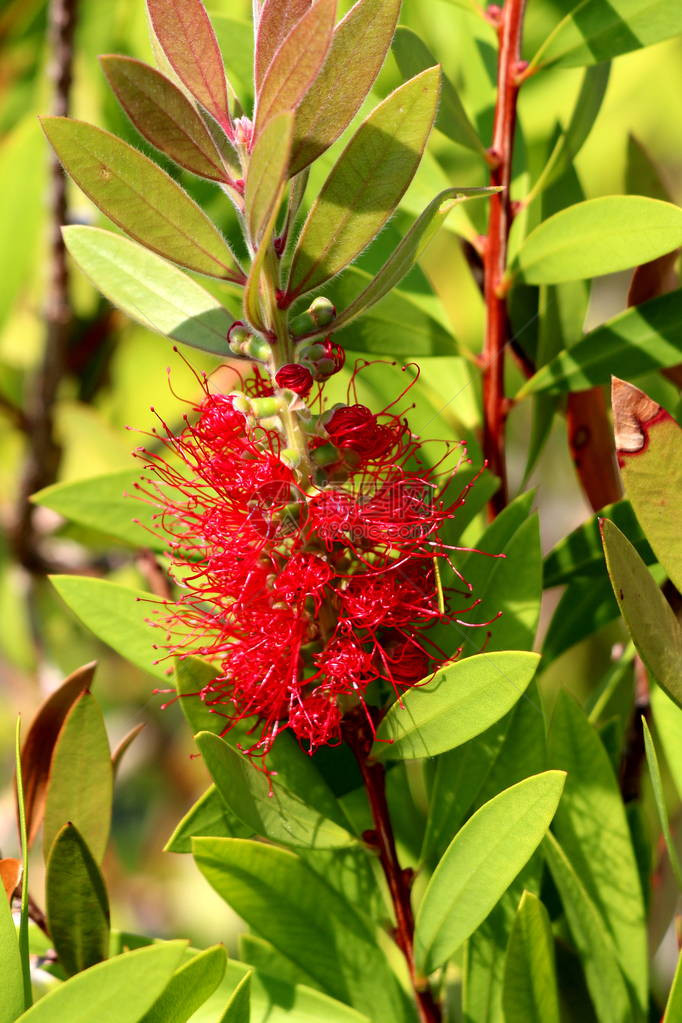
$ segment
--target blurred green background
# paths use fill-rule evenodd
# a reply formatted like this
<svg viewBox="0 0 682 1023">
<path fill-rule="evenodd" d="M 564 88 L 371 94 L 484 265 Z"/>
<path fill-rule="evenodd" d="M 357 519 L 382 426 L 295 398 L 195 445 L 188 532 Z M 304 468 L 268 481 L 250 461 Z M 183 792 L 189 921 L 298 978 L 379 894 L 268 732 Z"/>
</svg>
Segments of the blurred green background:
<svg viewBox="0 0 682 1023">
<path fill-rule="evenodd" d="M 186 935 L 199 944 L 227 938 L 235 923 L 185 858 L 160 852 L 179 818 L 205 787 L 207 776 L 177 707 L 161 710 L 163 697 L 153 694 L 154 681 L 86 633 L 45 581 L 31 580 L 13 560 L 9 543 L 0 539 L 0 852 L 15 855 L 16 843 L 11 783 L 13 731 L 17 712 L 28 725 L 40 701 L 66 673 L 89 660 L 99 660 L 96 691 L 105 708 L 112 747 L 137 722 L 147 725 L 124 761 L 117 788 L 112 843 L 104 866 L 114 897 L 114 925 L 159 935 Z M 21 405 L 44 343 L 43 304 L 46 271 L 47 149 L 37 118 L 50 110 L 45 0 L 4 0 L 0 15 L 0 510 L 6 525 L 14 515 L 26 444 L 10 410 Z M 191 398 L 197 382 L 165 340 L 114 314 L 76 269 L 71 278 L 71 298 L 78 322 L 57 410 L 57 432 L 64 451 L 59 479 L 72 480 L 132 465 L 130 451 L 142 441 L 125 427 L 146 430 L 151 426 L 150 404 L 172 422 L 179 420 L 178 402 L 168 386 L 167 367 L 172 366 L 173 390 Z M 674 202 L 682 200 L 682 39 L 621 56 L 614 62 L 606 99 L 576 165 L 587 197 L 625 191 L 627 138 L 633 134 L 648 150 Z M 151 60 L 143 0 L 88 0 L 79 5 L 72 115 L 105 127 L 148 151 L 119 111 L 100 70 L 96 55 L 116 51 Z M 489 140 L 494 98 L 494 39 L 491 27 L 465 7 L 448 0 L 404 0 L 402 21 L 423 36 L 458 89 L 484 140 Z M 428 251 L 423 267 L 437 293 L 439 314 L 461 347 L 481 350 L 483 303 L 454 232 L 445 229 Z M 545 550 L 591 513 L 582 496 L 567 449 L 564 421 L 560 416 L 530 483 L 536 487 Z M 531 79 L 521 93 L 520 128 L 533 177 L 541 168 L 555 124 L 568 121 L 582 72 L 556 69 Z M 469 438 L 475 455 L 480 399 L 476 376 L 465 359 L 452 357 L 424 365 L 426 386 L 457 435 Z M 58 558 L 81 571 L 86 549 L 111 570 L 110 578 L 136 586 L 145 585 L 134 554 L 110 541 L 62 524 L 43 508 L 38 520 Z M 473 155 L 434 132 L 427 157 L 405 202 L 414 212 L 444 186 L 484 184 L 480 165 Z M 559 684 L 582 694 L 590 690 L 608 664 L 612 644 L 625 636 L 614 623 L 564 654 L 541 681 L 549 695 Z M 238 88 L 248 93 L 248 0 L 213 0 L 208 9 L 219 16 L 220 37 L 244 56 L 242 64 L 229 68 Z M 629 273 L 594 282 L 587 324 L 595 325 L 624 307 Z M 530 56 L 569 5 L 565 1 L 529 0 L 525 48 Z M 509 452 L 512 494 L 521 484 L 530 427 L 529 409 L 525 404 L 511 414 Z M 230 233 L 230 223 L 217 190 L 186 175 L 182 181 Z M 72 220 L 97 224 L 101 216 L 75 187 L 70 191 Z M 677 391 L 659 376 L 641 382 L 659 401 L 674 407 Z M 382 97 L 401 80 L 391 55 L 373 93 Z M 547 592 L 542 629 L 556 604 L 558 593 Z M 193 351 L 191 360 L 196 369 L 211 368 L 213 361 Z M 510 394 L 516 389 L 514 366 L 509 366 Z M 529 182 L 515 182 L 519 198 Z"/>
</svg>

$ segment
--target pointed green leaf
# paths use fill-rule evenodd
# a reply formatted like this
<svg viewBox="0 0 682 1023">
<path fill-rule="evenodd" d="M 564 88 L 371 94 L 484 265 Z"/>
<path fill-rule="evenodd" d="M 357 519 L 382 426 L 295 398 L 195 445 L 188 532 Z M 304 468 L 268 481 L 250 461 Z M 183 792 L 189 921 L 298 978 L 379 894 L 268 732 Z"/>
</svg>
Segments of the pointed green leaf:
<svg viewBox="0 0 682 1023">
<path fill-rule="evenodd" d="M 204 794 L 190 809 L 178 824 L 164 847 L 164 851 L 181 854 L 192 853 L 191 840 L 195 837 L 228 837 L 249 838 L 255 834 L 252 829 L 242 823 L 225 805 L 218 793 L 215 785 L 211 785 Z"/>
<path fill-rule="evenodd" d="M 258 91 L 276 52 L 296 24 L 308 11 L 311 5 L 311 0 L 264 0 L 259 14 L 255 48 L 254 71 L 256 90 Z"/>
<path fill-rule="evenodd" d="M 559 542 L 545 558 L 543 584 L 547 588 L 567 583 L 573 576 L 601 574 L 604 565 L 603 554 L 598 518 L 594 516 Z M 600 510 L 599 517 L 607 518 L 616 523 L 635 546 L 639 553 L 650 563 L 654 559 L 629 501 L 624 499 Z"/>
<path fill-rule="evenodd" d="M 340 136 L 360 108 L 382 66 L 396 26 L 401 0 L 358 0 L 337 26 L 324 65 L 303 98 L 296 112 L 295 137 L 289 173 L 297 174 L 315 160 Z M 357 59 L 360 52 L 363 59 Z"/>
<path fill-rule="evenodd" d="M 682 953 L 678 961 L 671 989 L 669 994 L 664 1016 L 661 1023 L 677 1023 L 682 1017 Z"/>
<path fill-rule="evenodd" d="M 258 139 L 269 122 L 280 113 L 294 111 L 299 104 L 321 68 L 330 47 L 336 12 L 337 0 L 317 0 L 305 15 L 300 19 L 276 52 L 263 80 L 257 99 L 254 120 L 254 139 Z"/>
<path fill-rule="evenodd" d="M 228 102 L 226 78 L 222 58 L 216 37 L 205 9 L 200 0 L 147 0 L 148 11 L 154 33 L 167 59 L 180 80 L 194 97 L 216 120 L 231 137 L 232 131 Z"/>
<path fill-rule="evenodd" d="M 232 994 L 223 1014 L 217 1023 L 250 1023 L 251 1016 L 250 1009 L 251 985 L 252 972 L 248 972 L 243 978 L 237 986 Z"/>
<path fill-rule="evenodd" d="M 335 317 L 333 327 L 335 333 L 346 327 L 391 292 L 415 264 L 446 219 L 450 211 L 458 204 L 467 200 L 488 195 L 494 190 L 486 188 L 451 188 L 443 191 L 433 200 L 404 236 L 387 261 L 359 295 Z M 311 333 L 310 337 L 322 337 L 330 331 L 328 327 Z M 410 354 L 416 354 L 412 348 Z"/>
<path fill-rule="evenodd" d="M 665 759 L 677 793 L 682 792 L 682 711 L 666 694 L 659 686 L 654 683 L 650 687 L 651 706 L 656 733 L 665 754 Z"/>
<path fill-rule="evenodd" d="M 155 663 L 158 653 L 154 644 L 162 643 L 165 633 L 148 622 L 161 605 L 159 601 L 147 592 L 126 587 L 101 579 L 68 575 L 50 577 L 52 584 L 67 605 L 95 635 L 133 663 L 160 679 L 167 682 L 168 666 L 165 662 Z"/>
<path fill-rule="evenodd" d="M 221 182 L 229 179 L 212 137 L 197 110 L 176 85 L 154 68 L 136 59 L 122 56 L 107 55 L 100 58 L 105 75 L 118 100 L 130 119 L 142 136 L 179 165 L 202 177 Z"/>
<path fill-rule="evenodd" d="M 682 707 L 682 629 L 669 604 L 634 548 L 613 523 L 603 519 L 601 527 L 608 570 L 615 595 L 632 638 L 645 663 L 663 689 L 678 705 Z"/>
<path fill-rule="evenodd" d="M 245 932 L 239 936 L 238 951 L 240 960 L 252 966 L 262 975 L 275 977 L 288 983 L 295 984 L 301 981 L 302 971 L 289 961 L 268 942 L 252 934 Z"/>
<path fill-rule="evenodd" d="M 266 225 L 279 204 L 287 175 L 293 128 L 293 115 L 289 112 L 283 112 L 270 120 L 255 144 L 249 163 L 246 180 L 245 203 L 248 229 L 252 244 L 256 247 L 260 244 Z"/>
<path fill-rule="evenodd" d="M 503 1001 L 505 1023 L 559 1023 L 559 1007 L 555 967 L 554 942 L 549 916 L 542 902 L 529 891 L 524 891 L 510 936 L 505 963 Z"/>
<path fill-rule="evenodd" d="M 519 392 L 518 397 L 544 392 L 558 393 L 584 389 L 609 382 L 614 369 L 624 376 L 633 377 L 655 370 L 676 365 L 682 361 L 682 291 L 678 290 L 653 299 L 627 310 L 591 331 L 573 347 L 560 353 L 526 382 Z"/>
<path fill-rule="evenodd" d="M 47 863 L 46 886 L 46 907 L 49 930 L 60 963 L 68 977 L 80 972 L 106 959 L 108 954 L 110 921 L 107 891 L 99 867 L 77 827 L 69 821 L 58 833 L 52 845 Z"/>
<path fill-rule="evenodd" d="M 617 781 L 605 750 L 596 732 L 572 697 L 562 690 L 556 703 L 548 738 L 548 765 L 567 772 L 566 787 L 552 826 L 556 836 L 591 899 L 599 911 L 611 936 L 619 963 L 629 981 L 642 1013 L 646 1005 L 648 985 L 647 968 L 647 944 L 644 902 L 630 832 Z"/>
<path fill-rule="evenodd" d="M 539 659 L 537 655 L 518 651 L 480 654 L 460 661 L 439 671 L 434 679 L 407 691 L 389 710 L 380 725 L 372 755 L 378 759 L 403 759 L 431 757 L 457 746 L 482 732 L 506 713 L 522 695 L 533 677 Z"/>
<path fill-rule="evenodd" d="M 532 284 L 551 283 L 592 277 L 626 269 L 648 261 L 668 252 L 682 244 L 682 208 L 640 195 L 599 197 L 575 204 L 551 216 L 532 231 L 521 246 L 512 270 L 518 270 L 526 282 Z"/>
<path fill-rule="evenodd" d="M 666 411 L 642 391 L 615 377 L 612 382 L 612 401 L 616 450 L 626 493 L 656 557 L 678 590 L 682 591 L 682 546 L 679 539 L 682 534 L 682 429 Z"/>
<path fill-rule="evenodd" d="M 417 914 L 415 930 L 415 954 L 418 967 L 427 974 L 444 964 L 484 919 L 527 862 L 547 831 L 559 801 L 565 778 L 564 772 L 550 771 L 527 779 L 499 794 L 475 813 L 453 839 L 430 880 Z"/>
<path fill-rule="evenodd" d="M 226 806 L 257 835 L 285 845 L 319 848 L 335 848 L 347 846 L 354 841 L 348 832 L 317 812 L 275 777 L 271 780 L 247 758 L 211 732 L 202 732 L 195 738 L 209 771 Z"/>
<path fill-rule="evenodd" d="M 177 969 L 163 992 L 142 1018 L 140 1023 L 186 1023 L 213 993 L 221 982 L 225 973 L 227 961 L 224 945 L 216 945 L 192 957 Z"/>
<path fill-rule="evenodd" d="M 244 279 L 224 238 L 195 202 L 158 166 L 131 146 L 105 131 L 81 121 L 57 117 L 42 119 L 44 130 L 64 167 L 85 194 L 120 228 L 147 248 L 185 267 L 210 276 L 237 282 Z"/>
<path fill-rule="evenodd" d="M 91 1023 L 95 1020 L 105 1020 L 109 1023 L 137 1023 L 167 985 L 186 948 L 184 940 L 158 943 L 119 955 L 78 974 L 51 990 L 20 1018 L 21 1023 L 55 1023 L 56 1019 L 74 1023 Z"/>
<path fill-rule="evenodd" d="M 477 153 L 487 162 L 486 151 L 464 108 L 457 92 L 449 78 L 441 71 L 441 98 L 435 126 L 452 141 Z M 405 26 L 400 26 L 396 32 L 392 42 L 392 50 L 403 78 L 407 79 L 436 64 L 437 60 L 417 34 Z"/>
<path fill-rule="evenodd" d="M 68 821 L 74 824 L 97 862 L 101 862 L 108 841 L 113 790 L 113 773 L 110 750 L 102 713 L 94 697 L 86 689 L 72 706 L 63 724 L 53 754 L 46 797 L 43 844 L 46 859 L 58 834 Z"/>
<path fill-rule="evenodd" d="M 566 588 L 551 619 L 543 644 L 542 651 L 545 663 L 549 663 L 559 657 L 564 651 L 593 634 L 599 629 L 618 618 L 618 607 L 608 578 L 586 576 L 573 579 Z"/>
<path fill-rule="evenodd" d="M 142 501 L 135 499 L 136 486 L 140 483 L 139 472 L 123 470 L 72 482 L 54 484 L 32 495 L 31 500 L 40 506 L 50 508 L 67 519 L 116 538 L 134 547 L 144 547 L 159 551 L 165 550 L 167 546 L 164 540 L 151 533 L 153 509 Z"/>
<path fill-rule="evenodd" d="M 557 840 L 549 833 L 545 839 L 543 849 L 553 880 L 559 892 L 573 941 L 580 956 L 587 983 L 600 1023 L 621 1023 L 632 1018 L 632 1007 L 626 984 L 618 964 L 613 944 L 598 912 Z"/>
<path fill-rule="evenodd" d="M 552 66 L 573 67 L 600 63 L 620 54 L 648 46 L 682 33 L 682 11 L 677 4 L 664 0 L 609 0 L 608 4 L 600 0 L 579 0 L 562 19 L 531 60 L 531 69 Z"/>
<path fill-rule="evenodd" d="M 129 239 L 105 230 L 86 226 L 71 226 L 63 229 L 65 244 L 73 258 L 99 291 L 128 316 L 151 330 L 190 346 L 224 356 L 227 352 L 227 334 L 234 320 L 230 312 L 207 291 L 179 269 Z"/>
<path fill-rule="evenodd" d="M 292 262 L 288 291 L 292 299 L 317 287 L 337 274 L 356 257 L 375 236 L 391 215 L 414 176 L 434 120 L 439 94 L 439 68 L 432 68 L 397 89 L 373 111 L 356 132 L 329 175 L 304 224 Z"/>
<path fill-rule="evenodd" d="M 327 993 L 362 1009 L 370 1005 L 376 1019 L 399 1020 L 404 1019 L 403 996 L 373 932 L 350 904 L 332 889 L 294 853 L 267 844 L 237 839 L 218 839 L 198 838 L 192 843 L 198 867 L 212 886 L 247 923 L 302 969 Z"/>
<path fill-rule="evenodd" d="M 660 769 L 657 754 L 645 717 L 641 716 L 641 721 L 644 739 L 646 756 L 655 804 L 672 871 L 680 891 L 682 891 L 682 869 L 674 840 L 672 835 L 666 806 Z"/>
<path fill-rule="evenodd" d="M 24 1010 L 24 993 L 22 979 L 22 964 L 17 937 L 16 928 L 4 887 L 0 885 L 0 990 L 2 994 L 0 1001 L 0 1023 L 14 1023 Z"/>
</svg>

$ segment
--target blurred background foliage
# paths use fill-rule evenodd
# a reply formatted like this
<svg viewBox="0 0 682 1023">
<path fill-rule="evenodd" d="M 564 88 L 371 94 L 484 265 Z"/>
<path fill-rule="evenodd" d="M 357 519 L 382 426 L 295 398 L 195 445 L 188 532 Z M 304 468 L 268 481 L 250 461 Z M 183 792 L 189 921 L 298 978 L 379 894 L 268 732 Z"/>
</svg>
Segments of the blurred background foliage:
<svg viewBox="0 0 682 1023">
<path fill-rule="evenodd" d="M 104 707 L 112 746 L 136 723 L 146 726 L 124 760 L 116 792 L 112 842 L 105 863 L 117 927 L 163 935 L 187 934 L 198 945 L 225 938 L 234 928 L 227 908 L 216 900 L 188 858 L 160 853 L 178 819 L 207 785 L 202 761 L 193 757 L 191 736 L 176 705 L 162 711 L 163 696 L 153 695 L 154 680 L 99 643 L 66 609 L 48 583 L 32 580 L 13 560 L 10 542 L 2 539 L 0 549 L 0 779 L 0 852 L 13 856 L 16 844 L 11 785 L 12 738 L 17 711 L 29 721 L 40 701 L 66 673 L 89 660 L 99 660 L 96 691 Z M 37 117 L 50 106 L 45 0 L 5 0 L 0 10 L 0 494 L 2 520 L 9 526 L 14 516 L 26 444 L 17 415 L 44 344 L 43 301 L 46 274 L 47 148 Z M 191 372 L 165 341 L 114 312 L 77 270 L 71 277 L 71 298 L 77 321 L 56 414 L 56 428 L 63 451 L 59 480 L 72 480 L 131 466 L 131 451 L 143 439 L 125 428 L 144 431 L 151 427 L 150 404 L 173 422 L 178 418 L 177 394 L 192 397 L 198 387 Z M 586 197 L 636 190 L 628 180 L 628 144 L 633 137 L 647 149 L 672 201 L 682 201 L 682 38 L 630 53 L 614 60 L 605 101 L 575 165 Z M 460 0 L 405 0 L 401 22 L 413 28 L 441 61 L 484 140 L 491 137 L 495 74 L 492 29 Z M 90 0 L 80 3 L 71 114 L 106 128 L 148 151 L 118 108 L 100 70 L 96 55 L 113 51 L 151 60 L 143 0 Z M 428 251 L 422 267 L 437 295 L 427 307 L 464 350 L 481 350 L 484 307 L 457 234 L 445 228 Z M 536 489 L 545 551 L 589 514 L 569 456 L 564 419 L 559 415 L 530 482 Z M 580 85 L 582 70 L 548 70 L 525 84 L 520 101 L 520 133 L 533 180 L 542 168 L 557 122 L 567 123 Z M 469 360 L 454 355 L 423 360 L 422 390 L 441 413 L 449 431 L 468 440 L 476 459 L 480 396 L 478 378 Z M 105 538 L 58 522 L 52 512 L 40 509 L 38 526 L 54 533 L 52 549 L 61 561 L 82 572 L 84 544 L 110 571 L 110 578 L 135 586 L 146 586 L 137 555 Z M 436 132 L 404 207 L 414 213 L 445 186 L 485 184 L 482 161 Z M 561 656 L 540 680 L 549 696 L 562 685 L 585 697 L 608 667 L 612 645 L 626 639 L 620 622 L 609 624 Z M 249 0 L 215 0 L 207 5 L 225 39 L 243 39 L 244 65 L 230 68 L 231 78 L 248 96 Z M 625 307 L 629 272 L 595 281 L 586 322 L 594 326 Z M 530 57 L 570 5 L 567 0 L 529 0 L 525 47 Z M 529 404 L 524 402 L 510 417 L 509 454 L 512 495 L 520 489 L 531 426 Z M 227 205 L 211 185 L 183 174 L 183 183 L 230 235 Z M 656 399 L 675 412 L 679 391 L 658 374 L 637 381 Z M 72 221 L 97 224 L 101 217 L 76 188 L 69 186 Z M 391 55 L 374 89 L 374 98 L 384 96 L 403 79 Z M 544 630 L 561 593 L 546 591 L 541 626 Z M 323 174 L 338 151 L 338 143 L 313 173 Z M 192 352 L 193 367 L 211 368 L 210 358 Z M 391 246 L 401 216 L 377 244 Z M 516 180 L 517 199 L 527 191 L 528 180 Z M 521 383 L 510 367 L 509 394 Z M 411 278 L 416 291 L 424 286 L 419 272 Z M 483 215 L 483 204 L 472 204 L 472 217 Z M 446 428 L 433 423 L 435 437 Z M 172 392 L 166 367 L 172 366 Z M 363 258 L 371 265 L 372 249 Z"/>
</svg>

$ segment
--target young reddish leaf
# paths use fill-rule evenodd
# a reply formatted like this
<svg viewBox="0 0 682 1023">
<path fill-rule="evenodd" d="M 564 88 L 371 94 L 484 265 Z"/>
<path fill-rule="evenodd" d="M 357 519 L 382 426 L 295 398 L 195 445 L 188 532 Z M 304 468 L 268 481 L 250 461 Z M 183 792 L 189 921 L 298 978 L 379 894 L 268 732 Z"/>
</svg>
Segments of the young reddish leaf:
<svg viewBox="0 0 682 1023">
<path fill-rule="evenodd" d="M 657 558 L 678 590 L 682 590 L 682 546 L 679 539 L 682 533 L 682 429 L 664 409 L 635 386 L 617 378 L 612 379 L 612 402 L 617 455 L 626 491 L 647 538 Z"/>
<path fill-rule="evenodd" d="M 60 687 L 51 694 L 41 706 L 30 728 L 23 746 L 21 758 L 28 841 L 30 847 L 38 832 L 44 815 L 46 789 L 53 750 L 66 716 L 74 703 L 83 692 L 91 686 L 97 662 L 91 662 L 75 671 L 67 677 Z"/>
<path fill-rule="evenodd" d="M 84 122 L 58 117 L 42 119 L 44 130 L 66 170 L 85 193 L 111 220 L 143 245 L 178 264 L 206 275 L 237 282 L 244 279 L 224 238 L 195 202 L 159 167 L 132 147 L 109 133 Z"/>
<path fill-rule="evenodd" d="M 0 860 L 0 881 L 5 890 L 8 899 L 11 900 L 21 880 L 22 874 L 22 864 L 20 860 L 13 858 L 5 858 Z"/>
<path fill-rule="evenodd" d="M 265 0 L 260 13 L 257 32 L 254 65 L 256 91 L 259 91 L 265 75 L 277 50 L 297 23 L 310 10 L 311 0 Z"/>
<path fill-rule="evenodd" d="M 329 52 L 321 71 L 302 100 L 296 112 L 295 133 L 290 169 L 293 176 L 311 163 L 340 136 L 357 112 L 373 84 L 385 59 L 396 25 L 402 0 L 359 0 L 336 27 Z"/>
<path fill-rule="evenodd" d="M 293 128 L 293 115 L 289 112 L 284 112 L 271 120 L 257 141 L 249 162 L 245 193 L 245 203 L 249 235 L 254 246 L 259 245 L 264 230 L 273 211 L 278 207 L 286 179 Z"/>
<path fill-rule="evenodd" d="M 320 70 L 330 47 L 334 25 L 337 0 L 318 0 L 300 20 L 277 51 L 265 76 L 257 99 L 255 115 L 254 137 L 256 140 L 271 119 L 280 113 L 295 110 Z"/>
<path fill-rule="evenodd" d="M 129 57 L 107 55 L 100 58 L 105 75 L 118 100 L 139 132 L 153 145 L 183 167 L 202 177 L 223 182 L 230 180 L 209 131 L 196 109 L 181 90 L 163 74 L 145 63 Z"/>
<path fill-rule="evenodd" d="M 288 294 L 291 300 L 317 287 L 337 274 L 355 258 L 378 233 L 391 215 L 415 174 L 435 118 L 439 94 L 440 68 L 434 67 L 413 78 L 388 96 L 366 119 L 353 137 L 329 175 L 304 224 L 292 262 Z"/>
<path fill-rule="evenodd" d="M 52 846 L 47 865 L 46 884 L 46 907 L 50 933 L 61 964 L 68 976 L 73 976 L 104 960 L 108 956 L 110 920 L 108 896 L 102 875 L 86 842 L 72 823 L 67 823 L 59 832 Z"/>
<path fill-rule="evenodd" d="M 231 138 L 233 133 L 229 110 L 225 72 L 221 52 L 207 13 L 200 0 L 148 0 L 148 9 L 153 31 L 168 61 L 179 78 L 195 98 L 219 123 Z"/>
<path fill-rule="evenodd" d="M 44 834 L 44 851 L 47 859 L 56 837 L 66 823 L 71 822 L 76 826 L 97 861 L 101 861 L 109 835 L 113 783 L 113 773 L 110 751 L 101 710 L 87 689 L 74 704 L 67 715 L 54 748 L 46 796 Z"/>
</svg>

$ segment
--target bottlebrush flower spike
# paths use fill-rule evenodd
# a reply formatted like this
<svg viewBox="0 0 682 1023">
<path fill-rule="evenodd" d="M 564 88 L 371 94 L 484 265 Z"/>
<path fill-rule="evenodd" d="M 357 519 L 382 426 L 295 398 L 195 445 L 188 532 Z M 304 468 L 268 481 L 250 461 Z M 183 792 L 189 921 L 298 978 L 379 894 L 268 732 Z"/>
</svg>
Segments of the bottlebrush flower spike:
<svg viewBox="0 0 682 1023">
<path fill-rule="evenodd" d="M 456 649 L 443 650 L 428 637 L 433 624 L 462 622 L 461 615 L 473 606 L 467 585 L 439 594 L 437 565 L 451 564 L 452 550 L 441 537 L 441 529 L 464 499 L 445 496 L 461 457 L 456 447 L 450 447 L 437 467 L 429 469 L 419 457 L 420 446 L 404 418 L 389 410 L 377 415 L 361 404 L 340 406 L 321 418 L 326 436 L 311 436 L 310 447 L 331 446 L 336 454 L 305 485 L 284 459 L 282 432 L 245 411 L 273 390 L 259 373 L 245 387 L 258 398 L 206 393 L 176 435 L 165 424 L 157 434 L 169 454 L 138 453 L 148 469 L 140 495 L 157 506 L 156 521 L 159 534 L 166 537 L 180 596 L 177 603 L 165 605 L 158 622 L 170 635 L 168 655 L 205 657 L 220 666 L 220 675 L 197 695 L 226 721 L 226 732 L 238 719 L 255 718 L 252 753 L 266 753 L 281 730 L 289 728 L 309 753 L 321 745 L 340 743 L 342 716 L 359 704 L 365 706 L 372 683 L 387 683 L 397 695 L 458 655 Z"/>
</svg>

